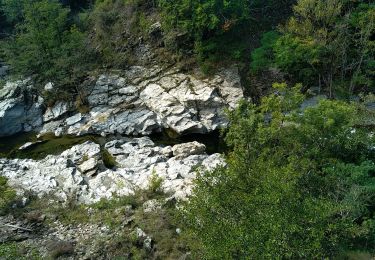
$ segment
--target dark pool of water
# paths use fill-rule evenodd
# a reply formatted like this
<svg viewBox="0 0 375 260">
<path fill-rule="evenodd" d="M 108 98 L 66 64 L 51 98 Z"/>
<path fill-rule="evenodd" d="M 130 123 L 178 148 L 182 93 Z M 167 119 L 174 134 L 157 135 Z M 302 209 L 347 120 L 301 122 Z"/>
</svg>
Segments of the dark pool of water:
<svg viewBox="0 0 375 260">
<path fill-rule="evenodd" d="M 195 141 L 202 143 L 206 145 L 206 151 L 208 154 L 219 153 L 225 153 L 228 149 L 219 131 L 215 131 L 208 134 L 191 134 L 172 138 L 165 132 L 160 133 L 149 136 L 157 145 L 165 145 L 165 146 L 169 145 L 174 146 L 172 145 L 183 143 Z"/>
<path fill-rule="evenodd" d="M 0 138 L 0 157 L 11 158 L 19 158 L 23 159 L 27 158 L 34 159 L 42 159 L 51 154 L 56 155 L 70 148 L 75 145 L 90 141 L 103 145 L 107 142 L 115 139 L 119 139 L 125 137 L 120 135 L 114 136 L 103 137 L 96 135 L 88 135 L 79 137 L 75 136 L 68 136 L 56 137 L 52 135 L 47 135 L 37 140 L 35 133 L 24 133 L 8 137 Z M 227 148 L 221 137 L 219 131 L 208 134 L 194 134 L 172 138 L 165 132 L 151 135 L 150 138 L 154 141 L 156 145 L 160 145 L 165 146 L 194 141 L 197 141 L 206 145 L 207 151 L 208 154 L 225 152 Z M 41 142 L 23 150 L 19 150 L 19 147 L 28 142 L 35 142 L 40 140 Z"/>
</svg>

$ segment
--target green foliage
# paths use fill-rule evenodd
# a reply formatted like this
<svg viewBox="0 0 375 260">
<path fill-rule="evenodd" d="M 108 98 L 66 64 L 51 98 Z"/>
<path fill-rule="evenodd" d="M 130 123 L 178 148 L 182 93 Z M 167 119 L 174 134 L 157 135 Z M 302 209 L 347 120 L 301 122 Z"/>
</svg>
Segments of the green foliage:
<svg viewBox="0 0 375 260">
<path fill-rule="evenodd" d="M 193 47 L 198 55 L 199 61 L 207 67 L 207 60 L 211 63 L 216 63 L 222 59 L 224 54 L 227 59 L 239 60 L 244 59 L 243 54 L 248 47 L 250 37 L 265 29 L 275 25 L 279 21 L 285 18 L 284 15 L 287 14 L 291 6 L 294 1 L 290 0 L 282 1 L 275 1 L 271 0 L 263 1 L 229 0 L 230 1 L 216 0 L 203 1 L 193 0 L 179 0 L 175 1 L 163 0 L 159 0 L 159 5 L 161 12 L 165 31 L 171 35 L 175 35 L 173 47 L 178 49 L 184 46 L 189 48 Z M 177 36 L 184 35 L 184 42 L 179 44 Z M 191 45 L 185 44 L 191 41 Z M 273 12 L 273 10 L 278 10 L 278 12 Z"/>
<path fill-rule="evenodd" d="M 181 213 L 189 243 L 196 257 L 204 259 L 276 259 L 286 258 L 299 259 L 330 258 L 344 254 L 348 251 L 368 251 L 373 254 L 374 235 L 375 161 L 374 147 L 375 139 L 364 128 L 354 128 L 358 111 L 355 105 L 339 101 L 323 100 L 316 106 L 300 111 L 299 107 L 304 98 L 299 91 L 301 85 L 290 89 L 284 84 L 275 84 L 274 94 L 263 98 L 259 106 L 243 102 L 236 111 L 230 112 L 231 126 L 225 140 L 234 148 L 228 159 L 228 166 L 200 175 L 197 180 L 193 195 L 183 207 Z"/>
<path fill-rule="evenodd" d="M 96 1 L 92 11 L 89 15 L 89 21 L 90 43 L 97 53 L 102 67 L 109 67 L 122 68 L 127 66 L 131 61 L 133 53 L 132 45 L 138 41 L 140 36 L 144 36 L 148 31 L 150 24 L 145 15 L 144 9 L 147 9 L 149 2 L 147 1 L 135 0 L 100 0 Z"/>
<path fill-rule="evenodd" d="M 243 0 L 235 1 L 210 0 L 208 1 L 188 1 L 186 0 L 172 1 L 160 0 L 160 6 L 164 12 L 164 16 L 167 26 L 176 28 L 180 28 L 191 35 L 199 38 L 216 31 L 228 31 L 236 24 L 241 23 L 249 18 L 250 12 L 247 2 Z"/>
<path fill-rule="evenodd" d="M 3 48 L 6 62 L 11 65 L 13 73 L 23 76 L 32 76 L 39 82 L 43 84 L 49 81 L 54 82 L 58 87 L 73 86 L 79 78 L 85 74 L 85 62 L 86 58 L 85 43 L 85 34 L 70 22 L 69 17 L 70 10 L 64 7 L 56 0 L 51 1 L 47 0 L 38 0 L 36 1 L 27 1 L 22 4 L 21 13 L 22 17 L 17 25 L 17 32 L 3 44 Z"/>
<path fill-rule="evenodd" d="M 156 174 L 156 172 L 153 172 L 149 179 L 149 186 L 148 188 L 151 193 L 155 193 L 157 194 L 162 192 L 162 186 L 164 179 Z"/>
<path fill-rule="evenodd" d="M 19 246 L 15 243 L 0 243 L 0 257 L 3 259 L 27 259 L 27 258 L 23 256 L 19 249 Z"/>
<path fill-rule="evenodd" d="M 11 205 L 12 201 L 13 203 L 16 197 L 16 193 L 13 189 L 9 187 L 7 183 L 7 179 L 4 177 L 0 176 L 0 215 L 5 214 L 8 210 Z"/>
<path fill-rule="evenodd" d="M 270 31 L 268 32 L 263 34 L 261 41 L 261 47 L 254 49 L 251 54 L 251 59 L 252 61 L 250 67 L 252 72 L 256 73 L 271 67 L 274 59 L 273 52 L 273 47 L 275 43 L 279 37 L 278 33 L 274 31 Z"/>
<path fill-rule="evenodd" d="M 23 0 L 1 0 L 0 3 L 0 7 L 1 11 L 5 14 L 7 21 L 13 24 L 17 23 L 21 21 L 23 16 L 23 7 L 27 2 L 31 2 L 33 1 Z"/>
<path fill-rule="evenodd" d="M 375 4 L 367 4 L 362 1 L 332 0 L 299 0 L 294 9 L 294 14 L 281 31 L 283 35 L 279 39 L 274 46 L 275 62 L 279 68 L 289 73 L 298 81 L 303 82 L 307 85 L 315 85 L 327 89 L 332 97 L 334 90 L 340 91 L 344 90 L 350 94 L 355 90 L 361 89 L 374 90 L 374 81 L 370 78 L 374 77 L 374 42 L 373 35 L 375 31 Z"/>
<path fill-rule="evenodd" d="M 27 249 L 19 245 L 19 243 L 15 242 L 9 242 L 7 243 L 0 243 L 0 255 L 1 259 L 8 260 L 15 260 L 13 259 L 22 260 L 41 260 L 43 259 L 36 249 L 34 248 L 29 248 L 29 252 L 26 256 L 23 250 Z"/>
</svg>

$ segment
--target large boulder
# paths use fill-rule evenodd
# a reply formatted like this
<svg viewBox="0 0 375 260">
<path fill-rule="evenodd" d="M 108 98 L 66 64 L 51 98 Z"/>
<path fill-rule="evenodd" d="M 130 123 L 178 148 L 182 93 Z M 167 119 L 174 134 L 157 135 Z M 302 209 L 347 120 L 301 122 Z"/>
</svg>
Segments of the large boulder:
<svg viewBox="0 0 375 260">
<path fill-rule="evenodd" d="M 37 127 L 41 126 L 43 122 L 42 111 L 43 113 L 43 99 L 37 95 L 32 87 L 27 84 L 27 81 L 18 81 L 16 82 L 8 82 L 0 90 L 0 136 L 9 136 L 24 131 L 31 131 Z"/>
<path fill-rule="evenodd" d="M 174 156 L 179 158 L 183 158 L 187 157 L 191 155 L 202 154 L 205 152 L 206 148 L 204 144 L 199 143 L 196 141 L 192 142 L 182 144 L 178 144 L 172 147 L 173 154 Z"/>
</svg>

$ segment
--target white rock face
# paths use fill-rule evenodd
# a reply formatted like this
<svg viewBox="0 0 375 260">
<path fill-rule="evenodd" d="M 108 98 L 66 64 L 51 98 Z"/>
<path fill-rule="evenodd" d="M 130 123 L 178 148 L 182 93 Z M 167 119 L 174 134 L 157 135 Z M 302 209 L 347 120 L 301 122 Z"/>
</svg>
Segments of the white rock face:
<svg viewBox="0 0 375 260">
<path fill-rule="evenodd" d="M 45 124 L 41 133 L 54 132 L 78 135 L 93 133 L 105 135 L 118 133 L 129 135 L 147 135 L 165 128 L 171 129 L 179 134 L 194 133 L 207 133 L 226 126 L 228 122 L 224 114 L 224 108 L 234 108 L 243 95 L 240 79 L 237 68 L 230 68 L 220 71 L 215 77 L 202 79 L 192 75 L 183 73 L 173 69 L 164 70 L 157 66 L 150 68 L 134 66 L 123 72 L 123 76 L 113 75 L 101 75 L 92 86 L 88 87 L 89 94 L 87 98 L 90 109 L 90 113 L 82 114 L 80 118 L 78 114 L 56 124 L 51 123 Z M 44 117 L 46 122 L 57 119 L 68 110 L 61 104 L 57 104 L 54 108 L 48 109 Z"/>
<path fill-rule="evenodd" d="M 38 96 L 35 89 L 27 84 L 27 80 L 12 83 L 8 82 L 0 91 L 0 136 L 5 136 L 27 131 L 38 130 L 40 134 L 53 133 L 58 136 L 65 134 L 82 135 L 91 133 L 105 135 L 118 133 L 128 135 L 146 135 L 166 129 L 170 129 L 178 134 L 199 133 L 207 133 L 217 129 L 225 127 L 228 123 L 224 112 L 225 108 L 233 109 L 243 96 L 240 79 L 237 68 L 228 68 L 218 72 L 216 76 L 209 78 L 200 78 L 194 75 L 183 73 L 175 69 L 163 69 L 158 66 L 149 68 L 138 66 L 134 66 L 123 72 L 122 76 L 110 74 L 102 75 L 87 88 L 88 95 L 87 99 L 90 112 L 82 114 L 78 113 L 68 117 L 74 106 L 70 103 L 60 101 L 51 107 L 47 108 L 43 115 L 44 106 L 43 99 Z M 46 91 L 52 91 L 54 86 L 49 82 L 45 87 Z"/>
<path fill-rule="evenodd" d="M 0 88 L 0 136 L 9 136 L 24 131 L 30 131 L 43 124 L 42 113 L 43 101 L 32 89 L 27 83 L 27 80 L 23 81 L 13 82 L 7 82 L 3 88 Z"/>
<path fill-rule="evenodd" d="M 145 137 L 132 139 L 124 139 L 108 142 L 104 147 L 114 156 L 119 166 L 115 169 L 106 169 L 103 164 L 99 145 L 92 142 L 88 142 L 77 145 L 57 156 L 51 154 L 41 161 L 14 159 L 15 160 L 0 159 L 0 175 L 7 177 L 10 185 L 16 188 L 20 193 L 29 190 L 40 196 L 48 195 L 65 203 L 70 197 L 82 203 L 92 203 L 104 198 L 110 198 L 115 195 L 122 196 L 131 194 L 138 188 L 146 189 L 149 185 L 150 177 L 154 174 L 163 179 L 162 188 L 180 200 L 190 195 L 192 182 L 196 175 L 195 170 L 200 167 L 204 170 L 212 169 L 219 165 L 225 165 L 224 161 L 220 154 L 207 155 L 204 151 L 204 145 L 195 142 L 176 146 L 180 147 L 196 147 L 192 156 L 192 150 L 176 148 L 155 146 L 151 139 Z M 178 156 L 173 156 L 172 151 L 178 151 Z"/>
<path fill-rule="evenodd" d="M 52 107 L 47 108 L 47 109 L 44 114 L 43 119 L 45 123 L 51 121 L 51 120 L 55 120 L 57 119 L 68 112 L 69 110 L 70 104 L 66 103 L 68 102 L 59 101 Z"/>
</svg>

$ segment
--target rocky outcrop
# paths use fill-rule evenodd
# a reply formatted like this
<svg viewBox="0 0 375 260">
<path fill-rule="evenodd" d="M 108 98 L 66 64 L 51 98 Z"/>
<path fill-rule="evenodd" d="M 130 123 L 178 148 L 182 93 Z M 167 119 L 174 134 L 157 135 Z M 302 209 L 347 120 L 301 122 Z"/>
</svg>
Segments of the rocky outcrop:
<svg viewBox="0 0 375 260">
<path fill-rule="evenodd" d="M 44 123 L 47 123 L 53 120 L 55 120 L 55 121 L 64 115 L 68 113 L 71 108 L 71 106 L 69 103 L 62 101 L 60 101 L 56 103 L 51 107 L 48 107 L 44 114 L 43 119 Z"/>
<path fill-rule="evenodd" d="M 0 78 L 1 78 L 5 77 L 8 73 L 9 67 L 3 63 L 1 61 L 0 63 Z"/>
<path fill-rule="evenodd" d="M 58 120 L 67 110 L 68 105 L 56 104 L 54 108 L 48 109 L 44 117 L 46 123 L 40 133 L 54 132 L 57 136 L 64 133 L 78 135 L 93 133 L 105 135 L 118 133 L 129 135 L 147 135 L 165 129 L 170 129 L 178 134 L 195 133 L 207 133 L 227 125 L 224 110 L 228 108 L 234 108 L 239 100 L 243 98 L 243 94 L 237 69 L 233 67 L 221 71 L 215 76 L 209 79 L 186 74 L 173 69 L 165 70 L 157 66 L 150 68 L 135 66 L 123 72 L 123 76 L 115 75 L 101 75 L 92 86 L 87 87 L 89 93 L 87 97 L 90 112 L 85 114 L 77 114 L 65 119 Z"/>
<path fill-rule="evenodd" d="M 26 132 L 31 131 L 37 127 L 41 126 L 43 122 L 42 112 L 43 104 L 43 99 L 36 94 L 32 87 L 27 84 L 27 81 L 20 81 L 16 82 L 9 82 L 0 89 L 0 136 L 9 136 L 24 131 Z"/>
<path fill-rule="evenodd" d="M 77 145 L 57 156 L 51 154 L 42 160 L 38 161 L 27 159 L 0 159 L 0 174 L 9 179 L 9 184 L 21 192 L 29 190 L 39 196 L 49 195 L 63 202 L 73 199 L 83 203 L 92 203 L 104 198 L 110 198 L 115 195 L 121 196 L 133 194 L 135 190 L 148 188 L 151 177 L 156 175 L 163 180 L 162 189 L 181 200 L 190 194 L 192 181 L 195 177 L 195 170 L 200 167 L 204 169 L 210 169 L 225 163 L 220 154 L 207 155 L 204 151 L 204 145 L 194 142 L 183 145 L 181 144 L 174 147 L 165 147 L 157 146 L 147 137 L 142 138 L 114 140 L 105 144 L 107 150 L 117 162 L 115 169 L 108 169 L 104 166 L 102 154 L 99 144 L 88 142 Z M 193 153 L 187 147 L 196 147 Z M 173 153 L 179 155 L 174 157 Z"/>
</svg>

